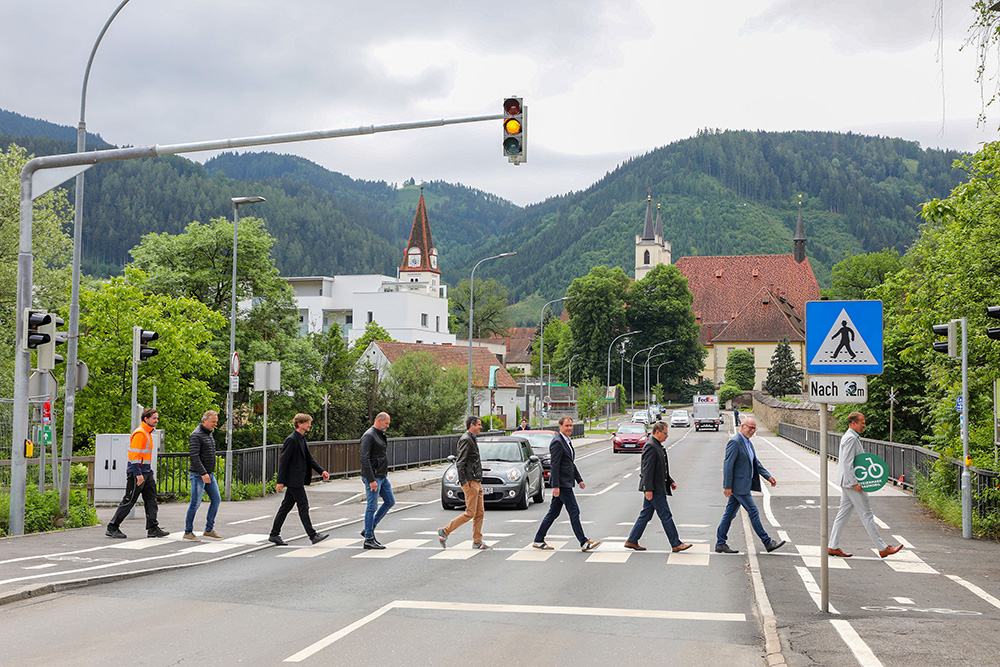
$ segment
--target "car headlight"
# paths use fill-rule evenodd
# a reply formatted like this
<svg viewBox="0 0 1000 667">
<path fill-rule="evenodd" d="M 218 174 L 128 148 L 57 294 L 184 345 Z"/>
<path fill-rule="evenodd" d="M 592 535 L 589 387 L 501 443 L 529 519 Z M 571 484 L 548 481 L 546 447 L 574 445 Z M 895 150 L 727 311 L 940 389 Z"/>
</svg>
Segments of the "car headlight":
<svg viewBox="0 0 1000 667">
<path fill-rule="evenodd" d="M 456 482 L 458 478 L 457 472 L 456 468 L 452 467 L 447 470 L 445 476 L 445 480 L 449 482 Z"/>
<path fill-rule="evenodd" d="M 507 474 L 508 479 L 512 482 L 516 482 L 520 480 L 522 476 L 522 471 L 517 468 L 512 468 Z"/>
</svg>

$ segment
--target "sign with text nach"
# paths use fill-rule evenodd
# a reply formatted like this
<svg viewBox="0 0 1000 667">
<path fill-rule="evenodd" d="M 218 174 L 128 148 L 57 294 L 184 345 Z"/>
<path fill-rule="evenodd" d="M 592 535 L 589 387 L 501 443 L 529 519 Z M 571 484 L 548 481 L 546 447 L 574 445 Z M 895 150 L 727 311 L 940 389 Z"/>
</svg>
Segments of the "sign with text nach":
<svg viewBox="0 0 1000 667">
<path fill-rule="evenodd" d="M 821 403 L 866 403 L 868 396 L 867 376 L 862 375 L 850 376 L 842 375 L 811 375 L 809 379 L 809 399 L 814 402 Z"/>
<path fill-rule="evenodd" d="M 883 369 L 883 310 L 881 301 L 811 301 L 806 303 L 806 373 L 811 374 L 840 375 L 881 374 Z"/>
</svg>

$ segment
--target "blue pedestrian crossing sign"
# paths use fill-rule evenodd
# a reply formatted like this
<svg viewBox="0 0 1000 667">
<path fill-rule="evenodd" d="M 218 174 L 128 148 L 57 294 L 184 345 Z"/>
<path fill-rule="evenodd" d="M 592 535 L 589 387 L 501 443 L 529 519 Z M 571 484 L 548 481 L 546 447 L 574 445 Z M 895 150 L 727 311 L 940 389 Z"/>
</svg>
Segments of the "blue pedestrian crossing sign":
<svg viewBox="0 0 1000 667">
<path fill-rule="evenodd" d="M 881 374 L 883 370 L 883 310 L 881 301 L 811 301 L 806 304 L 806 372 L 810 374 Z"/>
</svg>

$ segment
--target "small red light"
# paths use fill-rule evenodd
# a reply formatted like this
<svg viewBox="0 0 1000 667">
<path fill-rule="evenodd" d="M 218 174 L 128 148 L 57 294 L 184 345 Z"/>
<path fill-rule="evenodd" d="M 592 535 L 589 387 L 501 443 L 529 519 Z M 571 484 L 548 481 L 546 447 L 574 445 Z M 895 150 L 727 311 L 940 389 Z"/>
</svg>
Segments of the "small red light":
<svg viewBox="0 0 1000 667">
<path fill-rule="evenodd" d="M 509 98 L 505 100 L 504 105 L 505 112 L 510 115 L 515 115 L 521 113 L 521 104 L 517 99 L 513 98 Z"/>
</svg>

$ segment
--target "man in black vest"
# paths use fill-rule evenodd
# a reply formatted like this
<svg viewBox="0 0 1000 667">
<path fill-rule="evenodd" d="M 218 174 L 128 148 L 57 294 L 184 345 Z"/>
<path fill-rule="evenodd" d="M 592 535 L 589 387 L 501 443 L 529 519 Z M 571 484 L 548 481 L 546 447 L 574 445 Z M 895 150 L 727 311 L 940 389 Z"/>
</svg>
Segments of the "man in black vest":
<svg viewBox="0 0 1000 667">
<path fill-rule="evenodd" d="M 666 451 L 662 444 L 667 438 L 668 431 L 666 422 L 658 421 L 653 426 L 652 432 L 642 450 L 639 491 L 644 492 L 644 500 L 642 509 L 624 546 L 637 551 L 643 551 L 647 549 L 639 545 L 639 541 L 649 520 L 655 511 L 658 516 L 670 542 L 673 553 L 690 549 L 693 544 L 681 542 L 666 498 L 678 487 L 669 474 L 669 466 Z"/>
<path fill-rule="evenodd" d="M 278 464 L 276 492 L 280 493 L 287 486 L 286 493 L 276 514 L 268 540 L 281 547 L 286 544 L 280 536 L 281 528 L 286 517 L 293 505 L 297 505 L 301 521 L 313 545 L 325 539 L 330 535 L 317 533 L 311 524 L 308 501 L 304 487 L 311 483 L 311 474 L 313 470 L 321 474 L 324 481 L 329 480 L 329 474 L 311 457 L 305 435 L 311 428 L 311 416 L 299 412 L 294 418 L 295 429 L 285 440 Z"/>
</svg>

